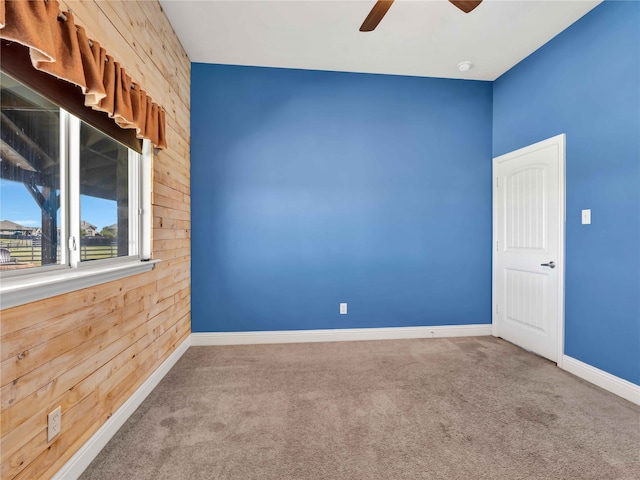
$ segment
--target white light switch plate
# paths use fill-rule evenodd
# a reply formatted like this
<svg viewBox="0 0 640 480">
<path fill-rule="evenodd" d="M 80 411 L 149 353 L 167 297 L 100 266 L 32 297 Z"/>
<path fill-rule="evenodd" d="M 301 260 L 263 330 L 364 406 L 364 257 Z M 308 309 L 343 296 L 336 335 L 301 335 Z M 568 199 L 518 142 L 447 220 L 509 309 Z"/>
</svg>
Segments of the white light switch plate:
<svg viewBox="0 0 640 480">
<path fill-rule="evenodd" d="M 591 210 L 589 209 L 583 209 L 582 212 L 582 224 L 591 224 Z"/>
<path fill-rule="evenodd" d="M 347 313 L 347 303 L 340 303 L 340 314 L 346 315 Z"/>
</svg>

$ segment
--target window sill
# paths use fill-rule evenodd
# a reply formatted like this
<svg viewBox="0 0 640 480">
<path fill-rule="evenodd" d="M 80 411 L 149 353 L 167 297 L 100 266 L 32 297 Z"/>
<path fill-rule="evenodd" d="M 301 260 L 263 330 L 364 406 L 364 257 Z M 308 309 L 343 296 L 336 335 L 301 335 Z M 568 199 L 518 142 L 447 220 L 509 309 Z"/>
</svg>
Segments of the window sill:
<svg viewBox="0 0 640 480">
<path fill-rule="evenodd" d="M 75 269 L 69 269 L 41 272 L 4 278 L 0 287 L 0 309 L 5 309 L 83 289 L 134 275 L 151 271 L 160 260 L 143 261 L 137 260 L 130 260 L 125 262 L 111 263 L 107 265 L 85 266 Z"/>
</svg>

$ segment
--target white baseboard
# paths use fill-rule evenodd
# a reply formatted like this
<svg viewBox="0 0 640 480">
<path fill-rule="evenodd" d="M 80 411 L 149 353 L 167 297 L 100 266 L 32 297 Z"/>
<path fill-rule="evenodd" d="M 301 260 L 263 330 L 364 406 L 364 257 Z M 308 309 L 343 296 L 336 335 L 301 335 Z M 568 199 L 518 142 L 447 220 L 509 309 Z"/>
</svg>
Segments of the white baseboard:
<svg viewBox="0 0 640 480">
<path fill-rule="evenodd" d="M 606 390 L 630 401 L 635 404 L 640 405 L 640 386 L 632 383 L 585 363 L 565 355 L 563 358 L 562 368 L 567 371 Z"/>
<path fill-rule="evenodd" d="M 335 329 L 309 330 L 271 331 L 233 332 L 219 332 L 191 333 L 191 346 L 237 345 L 250 344 L 300 343 L 319 342 L 377 340 L 427 338 L 459 337 L 464 336 L 490 336 L 492 331 L 491 324 L 472 325 L 434 326 L 373 328 Z"/>
<path fill-rule="evenodd" d="M 190 338 L 186 338 L 176 349 L 126 401 L 66 463 L 52 478 L 52 480 L 74 480 L 79 477 L 115 434 L 146 398 L 187 350 L 190 345 Z"/>
</svg>

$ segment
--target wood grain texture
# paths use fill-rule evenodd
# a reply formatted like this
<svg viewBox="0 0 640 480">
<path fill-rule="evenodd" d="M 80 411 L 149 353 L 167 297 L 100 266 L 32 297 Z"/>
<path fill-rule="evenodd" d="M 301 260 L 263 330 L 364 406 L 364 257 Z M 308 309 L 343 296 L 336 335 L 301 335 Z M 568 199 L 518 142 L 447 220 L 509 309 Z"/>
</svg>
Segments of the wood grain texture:
<svg viewBox="0 0 640 480">
<path fill-rule="evenodd" d="M 169 148 L 154 157 L 152 204 L 153 208 L 153 257 L 162 260 L 153 271 L 2 311 L 0 315 L 0 478 L 5 479 L 50 478 L 75 453 L 190 334 L 190 100 L 190 61 L 157 1 L 89 1 L 61 0 L 61 9 L 74 11 L 77 23 L 85 27 L 90 38 L 99 41 L 167 112 L 167 132 Z M 46 428 L 47 414 L 60 404 L 62 408 L 62 433 L 51 442 L 47 442 Z"/>
</svg>

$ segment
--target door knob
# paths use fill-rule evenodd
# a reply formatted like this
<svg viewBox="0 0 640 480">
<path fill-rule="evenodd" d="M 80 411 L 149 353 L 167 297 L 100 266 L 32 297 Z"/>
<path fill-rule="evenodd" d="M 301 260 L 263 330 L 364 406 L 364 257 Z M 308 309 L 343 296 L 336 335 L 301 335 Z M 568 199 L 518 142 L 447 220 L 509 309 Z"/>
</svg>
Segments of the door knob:
<svg viewBox="0 0 640 480">
<path fill-rule="evenodd" d="M 550 261 L 549 263 L 545 263 L 541 264 L 541 266 L 550 267 L 552 269 L 556 267 L 556 265 L 554 261 Z"/>
</svg>

